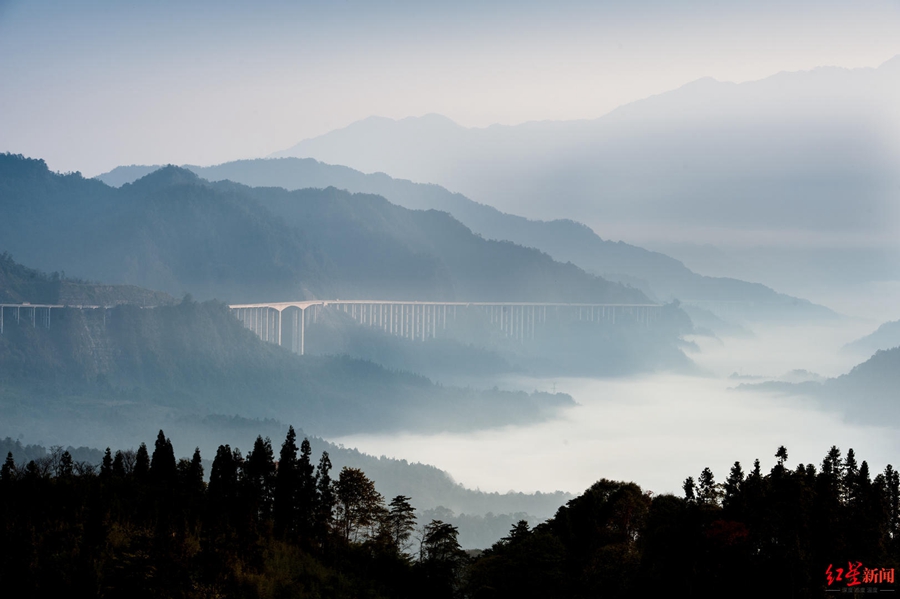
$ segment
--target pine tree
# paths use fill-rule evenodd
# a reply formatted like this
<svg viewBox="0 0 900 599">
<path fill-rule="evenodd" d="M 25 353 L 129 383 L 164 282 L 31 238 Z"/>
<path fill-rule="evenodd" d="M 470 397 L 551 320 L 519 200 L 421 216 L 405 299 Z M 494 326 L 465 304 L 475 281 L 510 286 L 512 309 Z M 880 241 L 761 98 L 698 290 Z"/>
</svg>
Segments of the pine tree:
<svg viewBox="0 0 900 599">
<path fill-rule="evenodd" d="M 732 467 L 724 485 L 724 499 L 723 504 L 726 509 L 740 509 L 741 505 L 740 498 L 744 482 L 744 474 L 740 462 L 736 461 Z"/>
<path fill-rule="evenodd" d="M 101 478 L 107 479 L 111 477 L 113 473 L 113 460 L 111 452 L 111 448 L 107 447 L 104 454 L 101 464 L 100 473 Z"/>
<path fill-rule="evenodd" d="M 466 561 L 466 555 L 458 543 L 458 529 L 452 525 L 436 520 L 423 527 L 418 568 L 422 571 L 427 585 L 427 595 L 434 598 L 453 597 L 459 582 L 463 567 Z"/>
<path fill-rule="evenodd" d="M 141 443 L 136 453 L 133 473 L 136 479 L 140 480 L 144 480 L 148 477 L 150 469 L 150 458 L 147 447 L 145 443 Z"/>
<path fill-rule="evenodd" d="M 233 451 L 227 443 L 218 447 L 216 455 L 212 465 L 208 489 L 210 502 L 226 509 L 232 503 L 237 499 L 239 484 L 238 472 L 240 465 L 239 452 Z"/>
<path fill-rule="evenodd" d="M 415 528 L 416 517 L 414 508 L 410 503 L 410 498 L 399 494 L 391 500 L 384 525 L 393 550 L 398 553 L 405 553 L 409 546 L 409 540 Z"/>
<path fill-rule="evenodd" d="M 439 562 L 447 562 L 451 560 L 456 560 L 465 555 L 458 542 L 458 531 L 457 527 L 439 520 L 433 520 L 423 528 L 423 536 L 420 548 L 420 562 L 434 561 Z"/>
<path fill-rule="evenodd" d="M 336 511 L 336 521 L 341 535 L 345 540 L 355 542 L 366 539 L 372 536 L 373 528 L 382 518 L 386 511 L 383 505 L 383 497 L 376 490 L 372 481 L 359 468 L 351 468 L 344 466 L 335 485 Z"/>
<path fill-rule="evenodd" d="M 156 441 L 150 465 L 149 472 L 151 477 L 156 483 L 166 485 L 172 484 L 176 480 L 177 474 L 177 465 L 173 447 L 171 441 L 167 438 L 162 430 L 160 430 Z"/>
<path fill-rule="evenodd" d="M 900 474 L 889 464 L 884 471 L 887 507 L 889 516 L 889 534 L 892 538 L 896 538 L 900 537 L 900 504 Z"/>
<path fill-rule="evenodd" d="M 526 520 L 520 520 L 514 524 L 507 536 L 500 540 L 509 545 L 513 545 L 526 539 L 530 535 L 529 525 Z"/>
<path fill-rule="evenodd" d="M 201 494 L 205 487 L 205 484 L 203 479 L 204 473 L 199 447 L 196 447 L 191 460 L 183 460 L 179 461 L 179 475 L 182 487 L 189 493 L 196 495 Z"/>
<path fill-rule="evenodd" d="M 298 467 L 296 437 L 295 429 L 290 426 L 280 452 L 275 478 L 274 501 L 273 509 L 275 530 L 277 534 L 284 536 L 296 534 L 296 506 L 298 491 Z"/>
<path fill-rule="evenodd" d="M 694 502 L 696 497 L 695 492 L 695 485 L 693 477 L 688 476 L 685 480 L 682 487 L 683 491 L 685 495 L 685 499 L 689 502 Z"/>
<path fill-rule="evenodd" d="M 708 505 L 718 505 L 721 493 L 714 479 L 714 476 L 710 468 L 706 467 L 701 473 L 699 479 L 699 491 L 698 496 L 701 503 Z"/>
<path fill-rule="evenodd" d="M 751 473 L 751 476 L 756 479 L 761 479 L 761 468 L 759 459 L 758 458 L 754 460 L 754 467 Z"/>
<path fill-rule="evenodd" d="M 125 463 L 124 455 L 121 450 L 117 450 L 114 457 L 112 465 L 112 473 L 114 477 L 120 478 L 124 478 L 127 474 Z"/>
<path fill-rule="evenodd" d="M 4 482 L 4 483 L 13 481 L 17 475 L 17 468 L 13 458 L 12 452 L 8 452 L 6 459 L 0 471 L 0 482 Z"/>
<path fill-rule="evenodd" d="M 857 497 L 859 478 L 859 469 L 854 450 L 850 448 L 847 453 L 844 463 L 842 484 L 843 488 L 843 497 L 846 504 L 852 501 Z"/>
<path fill-rule="evenodd" d="M 300 448 L 300 456 L 298 461 L 297 478 L 297 503 L 299 531 L 303 536 L 309 536 L 312 532 L 315 520 L 316 488 L 316 482 L 314 474 L 314 467 L 311 462 L 311 446 L 307 438 L 304 438 Z"/>
<path fill-rule="evenodd" d="M 56 477 L 64 479 L 74 476 L 74 469 L 73 458 L 67 449 L 62 454 L 58 463 L 56 473 Z"/>
<path fill-rule="evenodd" d="M 264 439 L 258 436 L 251 451 L 248 455 L 245 464 L 245 476 L 252 495 L 252 499 L 257 506 L 257 516 L 261 519 L 267 519 L 272 516 L 273 498 L 275 479 L 275 466 L 273 449 L 269 438 Z"/>
<path fill-rule="evenodd" d="M 333 518 L 333 513 L 335 501 L 332 481 L 330 477 L 330 471 L 332 467 L 329 454 L 324 450 L 316 470 L 316 487 L 317 491 L 316 500 L 316 514 L 315 531 L 317 536 L 321 539 L 325 536 L 330 529 Z"/>
<path fill-rule="evenodd" d="M 783 466 L 788 459 L 788 453 L 785 446 L 781 445 L 777 450 L 775 456 L 778 460 L 779 465 Z"/>
<path fill-rule="evenodd" d="M 817 492 L 819 501 L 830 506 L 828 509 L 833 511 L 843 500 L 843 482 L 841 450 L 835 446 L 832 446 L 823 460 L 820 473 L 817 477 Z"/>
</svg>

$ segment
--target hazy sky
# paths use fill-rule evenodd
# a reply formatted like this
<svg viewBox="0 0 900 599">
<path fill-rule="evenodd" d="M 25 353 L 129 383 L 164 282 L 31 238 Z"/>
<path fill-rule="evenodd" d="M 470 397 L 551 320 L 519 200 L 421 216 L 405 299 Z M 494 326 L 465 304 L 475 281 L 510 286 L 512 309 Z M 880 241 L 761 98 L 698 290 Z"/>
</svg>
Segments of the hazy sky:
<svg viewBox="0 0 900 599">
<path fill-rule="evenodd" d="M 595 118 L 626 102 L 671 89 L 705 75 L 732 82 L 758 79 L 780 71 L 831 65 L 848 67 L 875 66 L 900 53 L 900 5 L 899 1 L 719 2 L 692 0 L 681 2 L 452 2 L 443 3 L 354 1 L 310 2 L 264 0 L 255 2 L 158 0 L 153 2 L 0 0 L 0 150 L 45 158 L 52 169 L 95 175 L 122 163 L 211 163 L 267 154 L 373 114 L 396 118 L 436 112 L 469 127 L 547 119 Z"/>
</svg>

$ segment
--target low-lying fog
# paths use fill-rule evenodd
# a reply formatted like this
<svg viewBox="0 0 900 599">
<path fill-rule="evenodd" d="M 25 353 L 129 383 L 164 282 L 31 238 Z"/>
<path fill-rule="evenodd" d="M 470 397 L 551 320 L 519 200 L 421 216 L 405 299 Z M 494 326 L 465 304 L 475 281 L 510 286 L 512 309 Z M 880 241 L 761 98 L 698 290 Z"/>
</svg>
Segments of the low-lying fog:
<svg viewBox="0 0 900 599">
<path fill-rule="evenodd" d="M 347 436 L 336 441 L 368 453 L 425 462 L 447 470 L 463 485 L 487 491 L 566 491 L 579 493 L 600 477 L 635 481 L 648 491 L 680 493 L 682 481 L 709 466 L 721 483 L 735 460 L 740 460 L 746 473 L 758 457 L 765 472 L 775 463 L 774 453 L 780 444 L 788 448 L 791 468 L 799 462 L 819 464 L 832 444 L 844 451 L 852 447 L 860 460 L 867 460 L 874 475 L 891 462 L 898 466 L 898 438 L 891 422 L 880 428 L 847 423 L 840 414 L 819 409 L 811 399 L 732 389 L 742 382 L 754 382 L 754 377 L 779 378 L 797 369 L 829 377 L 841 375 L 869 356 L 848 355 L 839 351 L 843 344 L 874 330 L 873 323 L 844 320 L 825 326 L 800 326 L 759 329 L 753 338 L 692 338 L 701 350 L 690 356 L 709 373 L 707 377 L 666 374 L 620 379 L 527 379 L 492 381 L 502 387 L 569 392 L 580 405 L 555 420 L 531 426 L 509 427 L 471 434 L 407 434 Z M 805 375 L 792 373 L 794 382 Z M 742 378 L 728 378 L 735 372 Z"/>
</svg>

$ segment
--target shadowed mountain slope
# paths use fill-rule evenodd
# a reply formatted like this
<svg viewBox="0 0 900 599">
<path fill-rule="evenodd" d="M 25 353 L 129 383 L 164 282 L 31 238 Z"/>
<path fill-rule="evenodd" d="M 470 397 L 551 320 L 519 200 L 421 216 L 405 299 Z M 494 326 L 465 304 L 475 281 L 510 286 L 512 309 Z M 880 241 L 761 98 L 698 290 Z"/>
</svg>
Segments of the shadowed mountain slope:
<svg viewBox="0 0 900 599">
<path fill-rule="evenodd" d="M 237 161 L 209 167 L 185 166 L 190 170 L 212 181 L 228 180 L 252 186 L 276 186 L 290 190 L 335 187 L 353 192 L 378 194 L 399 205 L 418 210 L 434 209 L 447 212 L 474 232 L 488 239 L 504 240 L 543 251 L 561 262 L 571 262 L 591 273 L 633 285 L 652 297 L 668 301 L 675 299 L 708 302 L 752 302 L 757 305 L 750 317 L 770 317 L 774 314 L 816 316 L 829 316 L 829 311 L 806 301 L 777 293 L 765 286 L 734 279 L 701 276 L 691 271 L 679 261 L 659 253 L 621 242 L 604 241 L 588 227 L 570 220 L 537 221 L 505 213 L 438 186 L 394 179 L 382 173 L 365 174 L 347 167 L 328 165 L 312 159 L 284 158 L 277 159 Z M 97 178 L 112 185 L 121 184 L 156 167 L 131 166 L 118 168 Z"/>
<path fill-rule="evenodd" d="M 757 389 L 782 393 L 806 395 L 819 399 L 825 404 L 842 412 L 850 420 L 875 425 L 883 425 L 886 419 L 895 419 L 900 417 L 900 346 L 885 350 L 879 350 L 867 360 L 859 364 L 845 374 L 822 382 L 812 381 L 797 383 L 774 381 L 739 385 L 739 388 Z"/>
<path fill-rule="evenodd" d="M 302 424 L 313 433 L 333 435 L 394 430 L 469 430 L 549 417 L 558 409 L 575 404 L 567 394 L 513 393 L 436 386 L 422 376 L 388 371 L 375 364 L 346 357 L 298 356 L 285 349 L 262 341 L 232 317 L 224 303 L 183 301 L 179 304 L 148 309 L 125 305 L 106 310 L 61 309 L 54 312 L 52 327 L 32 326 L 31 319 L 7 320 L 0 341 L 0 399 L 6 427 L 64 429 L 69 438 L 96 435 L 123 435 L 138 432 L 149 422 L 159 423 L 188 416 L 222 413 L 251 418 L 273 418 Z"/>
<path fill-rule="evenodd" d="M 150 290 L 131 285 L 106 285 L 67 278 L 64 273 L 55 272 L 50 275 L 24 266 L 15 262 L 8 253 L 1 253 L 0 258 L 0 303 L 11 303 L 16 304 L 25 302 L 41 304 L 84 305 L 111 306 L 125 304 L 150 307 L 176 303 L 175 298 L 165 293 Z"/>
<path fill-rule="evenodd" d="M 42 162 L 11 155 L 0 156 L 0 205 L 9 217 L 0 222 L 0 237 L 8 250 L 22 260 L 46 268 L 62 268 L 77 275 L 156 288 L 177 294 L 187 291 L 201 298 L 217 297 L 235 301 L 365 297 L 431 299 L 530 301 L 583 301 L 615 303 L 641 303 L 649 301 L 640 291 L 590 275 L 572 265 L 555 262 L 544 253 L 510 243 L 484 240 L 444 212 L 402 209 L 375 195 L 353 195 L 334 189 L 289 192 L 274 188 L 253 188 L 231 183 L 210 184 L 185 169 L 167 166 L 117 190 L 97 181 L 51 173 Z"/>
</svg>

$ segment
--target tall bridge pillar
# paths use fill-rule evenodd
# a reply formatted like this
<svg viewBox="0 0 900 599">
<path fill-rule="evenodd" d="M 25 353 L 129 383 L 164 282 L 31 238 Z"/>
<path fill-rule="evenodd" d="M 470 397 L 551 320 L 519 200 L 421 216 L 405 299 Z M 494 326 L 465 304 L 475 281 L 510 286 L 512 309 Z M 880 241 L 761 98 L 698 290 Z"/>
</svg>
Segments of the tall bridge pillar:
<svg viewBox="0 0 900 599">
<path fill-rule="evenodd" d="M 236 318 L 262 340 L 282 346 L 286 343 L 286 332 L 291 351 L 304 356 L 306 350 L 305 335 L 308 327 L 318 322 L 319 311 L 328 308 L 342 312 L 361 325 L 377 328 L 390 335 L 417 341 L 437 338 L 439 329 L 443 333 L 458 323 L 459 310 L 472 311 L 481 315 L 486 325 L 498 330 L 506 337 L 520 343 L 536 339 L 538 328 L 551 327 L 553 322 L 579 321 L 613 326 L 625 319 L 648 327 L 659 316 L 661 306 L 653 304 L 574 304 L 552 303 L 378 301 L 370 300 L 316 300 L 314 301 L 249 304 L 230 306 Z M 2 333 L 4 312 L 0 306 L 0 333 Z M 16 317 L 19 321 L 20 306 L 16 306 Z M 48 309 L 46 325 L 49 329 L 50 317 Z M 31 314 L 34 327 L 36 308 Z"/>
</svg>

